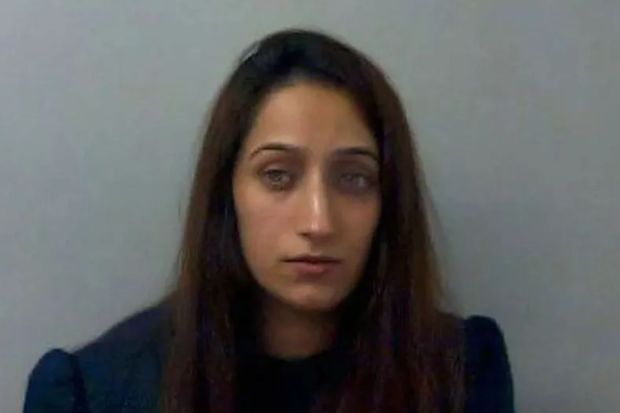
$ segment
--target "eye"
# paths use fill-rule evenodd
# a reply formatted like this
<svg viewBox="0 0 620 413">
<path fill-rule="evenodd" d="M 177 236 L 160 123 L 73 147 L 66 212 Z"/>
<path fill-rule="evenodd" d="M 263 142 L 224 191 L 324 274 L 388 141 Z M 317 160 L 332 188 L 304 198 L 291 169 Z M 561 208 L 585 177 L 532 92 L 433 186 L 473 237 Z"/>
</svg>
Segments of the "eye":
<svg viewBox="0 0 620 413">
<path fill-rule="evenodd" d="M 370 189 L 375 185 L 371 177 L 367 176 L 366 174 L 353 172 L 349 172 L 341 174 L 341 181 L 346 188 L 354 191 L 361 192 Z"/>
<path fill-rule="evenodd" d="M 262 175 L 266 182 L 268 186 L 278 190 L 285 189 L 292 181 L 292 174 L 285 170 L 279 169 L 271 169 L 263 171 Z"/>
</svg>

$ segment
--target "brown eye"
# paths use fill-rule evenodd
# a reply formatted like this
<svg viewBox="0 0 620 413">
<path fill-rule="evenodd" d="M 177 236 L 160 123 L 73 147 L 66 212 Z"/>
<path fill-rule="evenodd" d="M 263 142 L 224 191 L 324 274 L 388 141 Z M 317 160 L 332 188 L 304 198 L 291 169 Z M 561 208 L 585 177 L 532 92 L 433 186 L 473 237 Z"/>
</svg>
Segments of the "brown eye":
<svg viewBox="0 0 620 413">
<path fill-rule="evenodd" d="M 264 171 L 262 175 L 266 182 L 268 186 L 278 190 L 286 188 L 292 181 L 292 175 L 287 171 L 279 169 L 270 169 L 265 171 Z"/>
</svg>

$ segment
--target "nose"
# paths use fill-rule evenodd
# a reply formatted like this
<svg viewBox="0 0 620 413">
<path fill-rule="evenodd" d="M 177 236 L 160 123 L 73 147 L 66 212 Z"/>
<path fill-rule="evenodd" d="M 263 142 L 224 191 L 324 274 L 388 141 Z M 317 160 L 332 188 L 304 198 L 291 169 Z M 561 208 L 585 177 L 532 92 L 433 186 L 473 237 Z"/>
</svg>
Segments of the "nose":
<svg viewBox="0 0 620 413">
<path fill-rule="evenodd" d="M 319 174 L 316 174 L 314 178 L 308 180 L 307 184 L 303 186 L 298 218 L 300 221 L 300 234 L 305 237 L 315 239 L 329 237 L 334 231 L 334 225 L 331 207 L 330 197 L 327 189 L 320 178 Z"/>
</svg>

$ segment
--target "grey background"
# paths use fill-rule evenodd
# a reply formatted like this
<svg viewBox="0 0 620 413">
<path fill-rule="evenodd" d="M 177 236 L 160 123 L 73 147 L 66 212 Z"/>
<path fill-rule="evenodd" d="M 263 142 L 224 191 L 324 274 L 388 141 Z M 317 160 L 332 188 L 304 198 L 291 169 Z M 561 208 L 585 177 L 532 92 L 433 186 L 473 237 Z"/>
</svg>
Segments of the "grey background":
<svg viewBox="0 0 620 413">
<path fill-rule="evenodd" d="M 438 231 L 449 286 L 463 314 L 482 313 L 496 318 L 504 330 L 512 363 L 519 412 L 620 412 L 620 328 L 619 324 L 620 212 L 620 4 L 615 0 L 573 0 L 233 1 L 164 0 L 95 2 L 3 0 L 0 11 L 0 412 L 20 411 L 27 374 L 46 349 L 83 344 L 120 319 L 157 298 L 169 283 L 202 119 L 218 86 L 232 67 L 233 60 L 250 41 L 274 29 L 297 25 L 325 29 L 370 54 L 393 80 L 411 116 L 440 220 Z"/>
</svg>

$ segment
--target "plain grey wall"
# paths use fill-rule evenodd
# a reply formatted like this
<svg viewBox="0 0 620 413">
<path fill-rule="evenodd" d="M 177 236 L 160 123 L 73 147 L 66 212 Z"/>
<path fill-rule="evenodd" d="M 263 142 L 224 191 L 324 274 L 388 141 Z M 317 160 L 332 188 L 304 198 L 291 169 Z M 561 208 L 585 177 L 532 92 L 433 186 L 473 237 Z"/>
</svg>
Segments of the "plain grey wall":
<svg viewBox="0 0 620 413">
<path fill-rule="evenodd" d="M 70 348 L 90 339 L 120 319 L 157 298 L 169 282 L 201 122 L 214 93 L 244 46 L 273 29 L 297 25 L 321 28 L 339 36 L 371 55 L 393 79 L 411 116 L 441 223 L 441 246 L 450 287 L 465 314 L 482 313 L 495 317 L 504 330 L 513 367 L 519 412 L 620 412 L 620 283 L 617 276 L 620 265 L 620 4 L 615 0 L 512 0 L 293 1 L 116 1 L 96 2 L 3 0 L 0 9 L 0 412 L 20 411 L 27 374 L 44 351 L 52 347 Z"/>
</svg>

